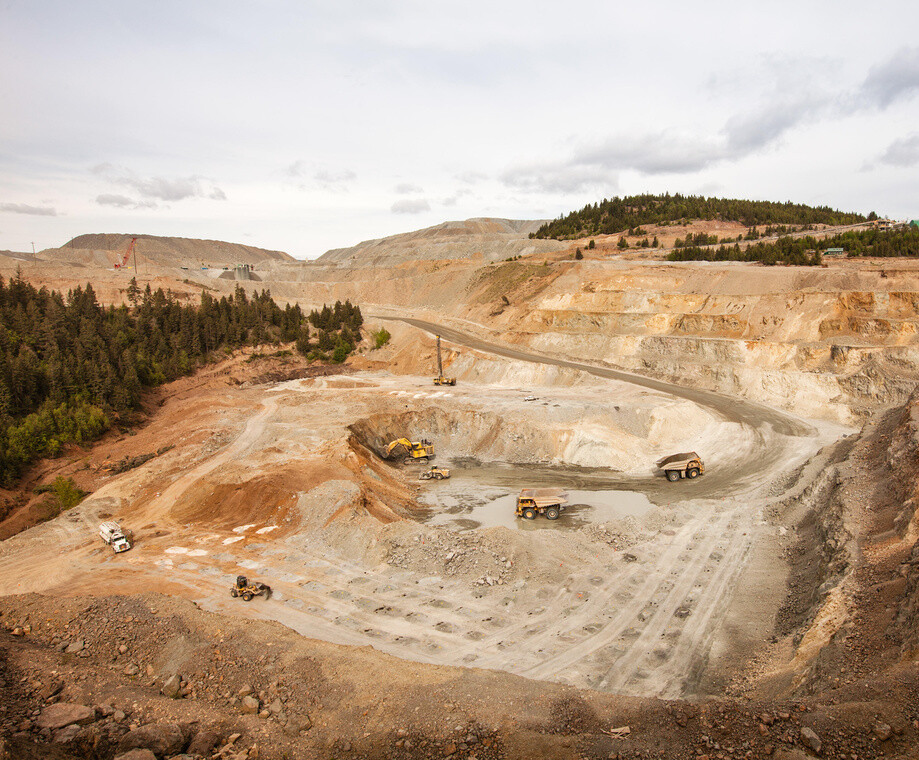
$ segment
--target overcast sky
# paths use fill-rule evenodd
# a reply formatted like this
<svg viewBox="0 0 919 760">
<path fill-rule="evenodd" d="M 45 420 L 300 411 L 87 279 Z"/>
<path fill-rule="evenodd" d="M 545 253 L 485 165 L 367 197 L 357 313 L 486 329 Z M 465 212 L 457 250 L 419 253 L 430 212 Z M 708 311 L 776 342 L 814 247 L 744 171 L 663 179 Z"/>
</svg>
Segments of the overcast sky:
<svg viewBox="0 0 919 760">
<path fill-rule="evenodd" d="M 369 239 L 468 217 L 551 218 L 605 197 L 643 192 L 673 192 L 799 202 L 910 219 L 919 217 L 919 2 L 768 2 L 664 2 L 418 1 L 148 0 L 0 0 L 0 249 L 26 251 L 59 246 L 78 233 L 121 232 L 219 239 L 284 250 L 301 259 Z"/>
</svg>

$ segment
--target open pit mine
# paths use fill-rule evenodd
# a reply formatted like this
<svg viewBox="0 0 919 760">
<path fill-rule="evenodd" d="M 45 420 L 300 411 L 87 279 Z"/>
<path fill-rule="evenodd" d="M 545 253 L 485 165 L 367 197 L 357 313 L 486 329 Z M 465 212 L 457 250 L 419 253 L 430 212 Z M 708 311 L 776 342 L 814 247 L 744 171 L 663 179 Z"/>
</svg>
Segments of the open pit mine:
<svg viewBox="0 0 919 760">
<path fill-rule="evenodd" d="M 123 236 L 84 236 L 55 251 L 0 256 L 0 274 L 65 291 L 90 279 L 101 303 L 125 304 L 130 277 L 190 300 L 269 288 L 275 302 L 310 309 L 348 298 L 363 311 L 365 336 L 384 327 L 391 338 L 377 349 L 367 337 L 346 363 L 317 370 L 299 357 L 246 348 L 152 393 L 147 422 L 41 465 L 32 480 L 70 474 L 90 494 L 75 507 L 33 526 L 12 506 L 0 528 L 0 608 L 4 629 L 0 757 L 110 758 L 133 749 L 162 757 L 281 758 L 916 758 L 919 734 L 919 260 L 839 258 L 822 266 L 768 267 L 746 263 L 667 262 L 658 253 L 618 256 L 615 236 L 574 260 L 575 241 L 531 240 L 534 223 L 471 219 L 330 253 L 311 263 L 243 246 L 139 236 L 138 269 L 115 267 Z M 559 515 L 517 516 L 514 506 L 524 488 L 565 494 Z M 702 468 L 671 480 L 655 462 L 680 451 L 697 456 Z M 117 552 L 99 538 L 101 523 L 130 530 L 131 549 Z M 237 578 L 270 586 L 246 601 Z M 133 458 L 144 461 L 118 473 L 105 463 Z M 413 458 L 400 439 L 430 447 Z M 450 477 L 420 477 L 435 464 Z"/>
</svg>

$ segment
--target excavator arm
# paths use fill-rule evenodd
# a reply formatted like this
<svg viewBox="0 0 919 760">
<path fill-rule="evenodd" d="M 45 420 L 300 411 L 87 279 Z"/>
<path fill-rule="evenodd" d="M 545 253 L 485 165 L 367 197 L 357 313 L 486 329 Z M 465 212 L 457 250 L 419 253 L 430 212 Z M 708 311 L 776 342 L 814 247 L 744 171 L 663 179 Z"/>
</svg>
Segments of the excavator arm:
<svg viewBox="0 0 919 760">
<path fill-rule="evenodd" d="M 403 453 L 409 453 L 412 449 L 412 444 L 407 438 L 399 438 L 389 443 L 387 447 L 387 457 L 391 457 L 401 446 L 404 450 Z"/>
</svg>

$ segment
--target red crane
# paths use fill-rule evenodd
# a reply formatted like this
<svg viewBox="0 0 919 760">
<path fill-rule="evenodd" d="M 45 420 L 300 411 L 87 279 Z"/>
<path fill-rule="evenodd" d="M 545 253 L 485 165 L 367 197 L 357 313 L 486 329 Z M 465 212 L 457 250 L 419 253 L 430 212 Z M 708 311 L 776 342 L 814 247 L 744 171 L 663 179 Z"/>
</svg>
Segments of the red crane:
<svg viewBox="0 0 919 760">
<path fill-rule="evenodd" d="M 115 269 L 119 269 L 126 266 L 132 253 L 134 253 L 135 258 L 134 263 L 135 273 L 136 271 L 136 243 L 137 237 L 132 237 L 126 248 L 121 261 L 114 264 Z"/>
</svg>

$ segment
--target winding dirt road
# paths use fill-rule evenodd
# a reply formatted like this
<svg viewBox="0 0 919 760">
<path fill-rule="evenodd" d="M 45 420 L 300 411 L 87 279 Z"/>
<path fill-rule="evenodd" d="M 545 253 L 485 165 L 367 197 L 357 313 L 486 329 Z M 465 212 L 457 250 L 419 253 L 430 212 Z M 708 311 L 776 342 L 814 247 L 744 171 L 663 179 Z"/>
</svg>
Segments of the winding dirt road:
<svg viewBox="0 0 919 760">
<path fill-rule="evenodd" d="M 458 344 L 483 352 L 525 362 L 544 364 L 581 371 L 600 378 L 624 382 L 690 401 L 708 409 L 723 419 L 745 427 L 754 440 L 753 446 L 741 456 L 732 459 L 693 482 L 680 483 L 685 498 L 714 498 L 736 495 L 761 489 L 772 473 L 780 472 L 790 461 L 818 448 L 814 443 L 818 436 L 818 430 L 808 422 L 767 406 L 701 389 L 687 387 L 624 371 L 570 360 L 493 342 L 450 327 L 415 318 L 374 315 L 379 318 L 403 322 Z M 672 494 L 673 488 L 660 477 L 650 478 L 625 477 L 611 473 L 597 476 L 597 487 L 609 487 L 640 491 L 652 497 Z"/>
</svg>

